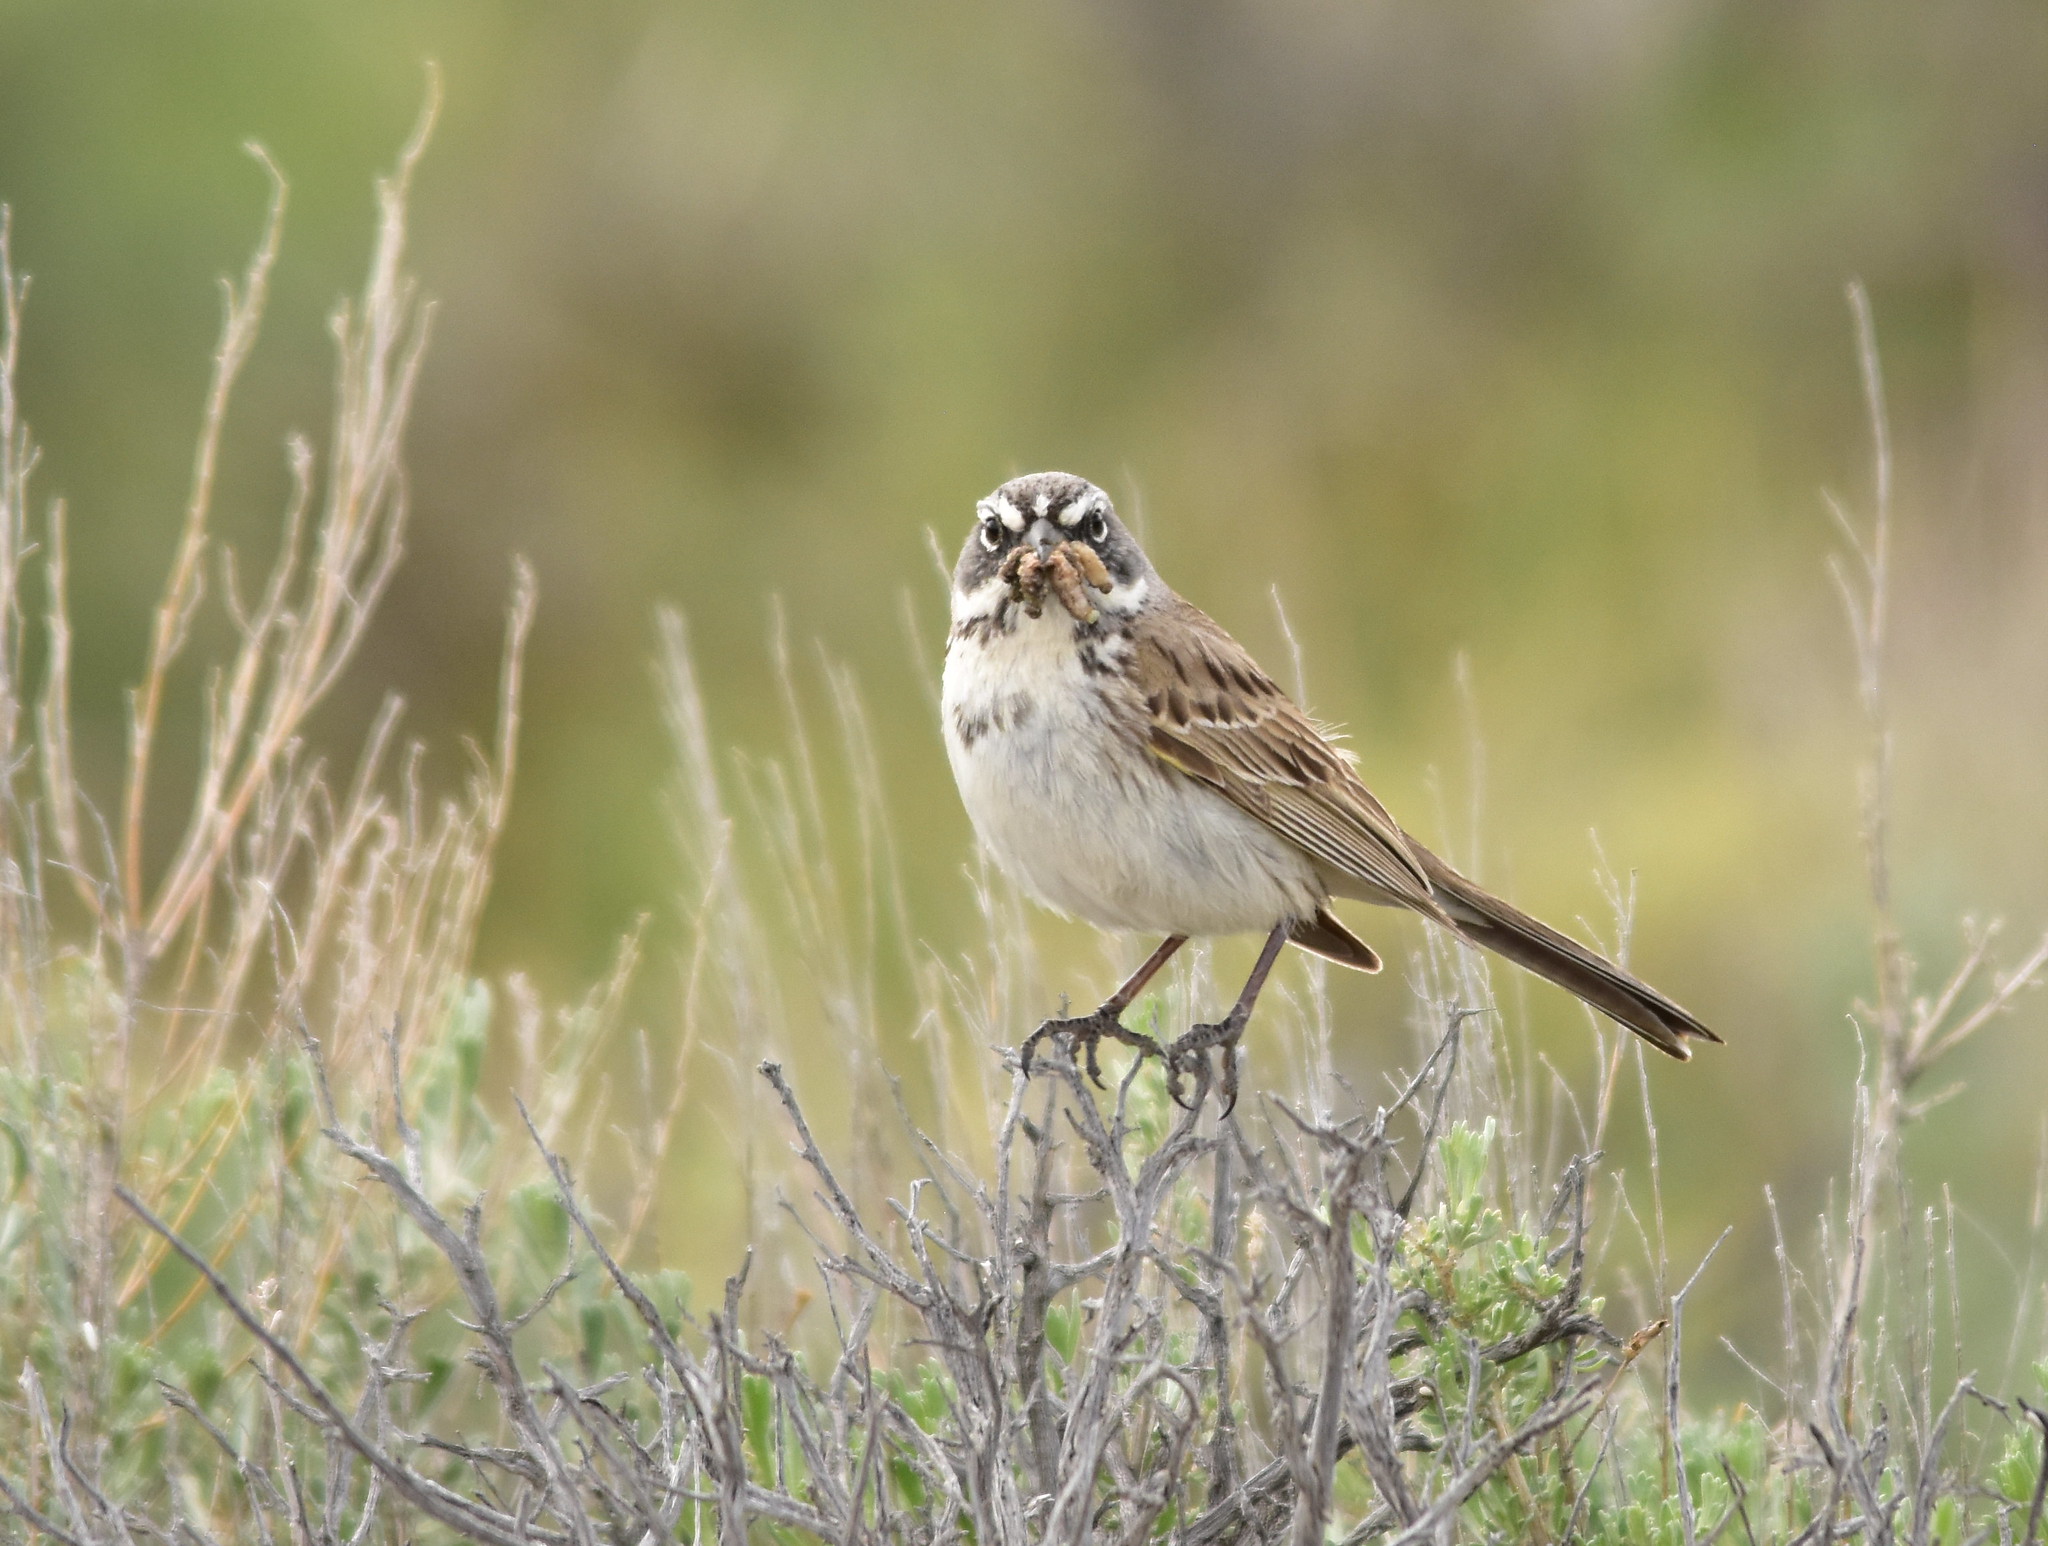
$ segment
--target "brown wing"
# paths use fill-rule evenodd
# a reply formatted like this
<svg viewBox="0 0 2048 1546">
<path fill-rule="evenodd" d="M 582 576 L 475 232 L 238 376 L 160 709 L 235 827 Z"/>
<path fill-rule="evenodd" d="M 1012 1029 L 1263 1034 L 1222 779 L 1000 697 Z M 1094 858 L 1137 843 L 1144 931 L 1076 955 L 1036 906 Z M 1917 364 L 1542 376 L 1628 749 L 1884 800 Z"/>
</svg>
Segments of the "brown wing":
<svg viewBox="0 0 2048 1546">
<path fill-rule="evenodd" d="M 1207 784 L 1322 864 L 1432 916 L 1443 916 L 1432 896 L 1429 876 L 1395 822 L 1308 718 L 1227 633 L 1198 609 L 1175 596 L 1159 624 L 1138 634 L 1132 676 L 1150 714 L 1149 749 L 1187 775 Z"/>
<path fill-rule="evenodd" d="M 1210 786 L 1339 875 L 1350 878 L 1369 899 L 1402 903 L 1567 989 L 1676 1058 L 1689 1058 L 1688 1038 L 1720 1041 L 1697 1017 L 1621 968 L 1478 886 L 1404 835 L 1341 755 L 1236 642 L 1201 611 L 1174 597 L 1166 616 L 1137 643 L 1132 675 L 1150 713 L 1149 749 L 1184 773 Z M 1297 924 L 1292 937 L 1304 948 L 1363 970 L 1376 970 L 1378 956 L 1326 911 Z"/>
</svg>

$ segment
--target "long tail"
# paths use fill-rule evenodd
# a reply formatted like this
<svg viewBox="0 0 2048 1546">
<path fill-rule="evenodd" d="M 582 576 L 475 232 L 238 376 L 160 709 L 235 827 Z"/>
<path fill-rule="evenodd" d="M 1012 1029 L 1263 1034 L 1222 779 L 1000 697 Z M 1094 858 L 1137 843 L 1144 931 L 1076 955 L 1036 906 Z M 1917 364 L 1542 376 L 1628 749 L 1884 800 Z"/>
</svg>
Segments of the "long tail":
<svg viewBox="0 0 2048 1546">
<path fill-rule="evenodd" d="M 1687 1037 L 1720 1044 L 1722 1039 L 1674 1001 L 1594 952 L 1488 892 L 1412 840 L 1410 844 L 1427 873 L 1439 902 L 1459 935 L 1518 964 L 1569 991 L 1623 1025 L 1666 1054 L 1682 1061 L 1691 1058 Z"/>
</svg>

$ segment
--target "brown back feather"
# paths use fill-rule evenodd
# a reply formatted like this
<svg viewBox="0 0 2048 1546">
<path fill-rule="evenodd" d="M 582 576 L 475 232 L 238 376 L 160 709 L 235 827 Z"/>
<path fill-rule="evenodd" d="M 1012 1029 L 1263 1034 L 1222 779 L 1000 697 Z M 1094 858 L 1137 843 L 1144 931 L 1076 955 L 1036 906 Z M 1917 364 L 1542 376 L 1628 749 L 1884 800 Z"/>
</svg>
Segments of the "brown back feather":
<svg viewBox="0 0 2048 1546">
<path fill-rule="evenodd" d="M 1399 827 L 1314 724 L 1223 629 L 1193 606 L 1175 595 L 1160 626 L 1139 633 L 1131 679 L 1150 716 L 1148 746 L 1156 755 L 1214 789 L 1329 869 L 1364 883 L 1394 901 L 1436 915 L 1427 874 Z"/>
</svg>

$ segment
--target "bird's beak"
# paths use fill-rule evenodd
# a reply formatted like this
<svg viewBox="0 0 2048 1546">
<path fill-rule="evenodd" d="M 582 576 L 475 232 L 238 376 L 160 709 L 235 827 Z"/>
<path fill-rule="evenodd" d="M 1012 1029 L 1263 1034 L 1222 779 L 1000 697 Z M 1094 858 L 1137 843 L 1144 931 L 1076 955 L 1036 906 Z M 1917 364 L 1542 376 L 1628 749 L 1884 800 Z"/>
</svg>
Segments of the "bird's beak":
<svg viewBox="0 0 2048 1546">
<path fill-rule="evenodd" d="M 1034 520 L 1025 535 L 1025 540 L 1033 546 L 1042 561 L 1066 539 L 1066 534 L 1048 518 L 1040 517 Z"/>
</svg>

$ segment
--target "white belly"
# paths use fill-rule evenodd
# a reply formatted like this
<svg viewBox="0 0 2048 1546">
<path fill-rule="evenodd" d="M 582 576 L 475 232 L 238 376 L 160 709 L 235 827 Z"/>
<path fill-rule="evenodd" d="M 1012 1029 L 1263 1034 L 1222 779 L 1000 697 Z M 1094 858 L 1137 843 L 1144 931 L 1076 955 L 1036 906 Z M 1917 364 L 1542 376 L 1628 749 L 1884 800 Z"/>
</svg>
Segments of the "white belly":
<svg viewBox="0 0 2048 1546">
<path fill-rule="evenodd" d="M 949 647 L 942 698 L 946 744 L 960 794 L 980 839 L 1004 871 L 1039 902 L 1102 927 L 1165 934 L 1206 935 L 1267 930 L 1283 918 L 1311 917 L 1326 894 L 1307 856 L 1217 794 L 1157 759 L 1130 732 L 1114 730 L 1103 694 L 1125 691 L 1113 677 L 1091 676 L 1082 669 L 1070 618 L 1051 606 L 1043 616 L 981 640 L 957 637 Z"/>
</svg>

